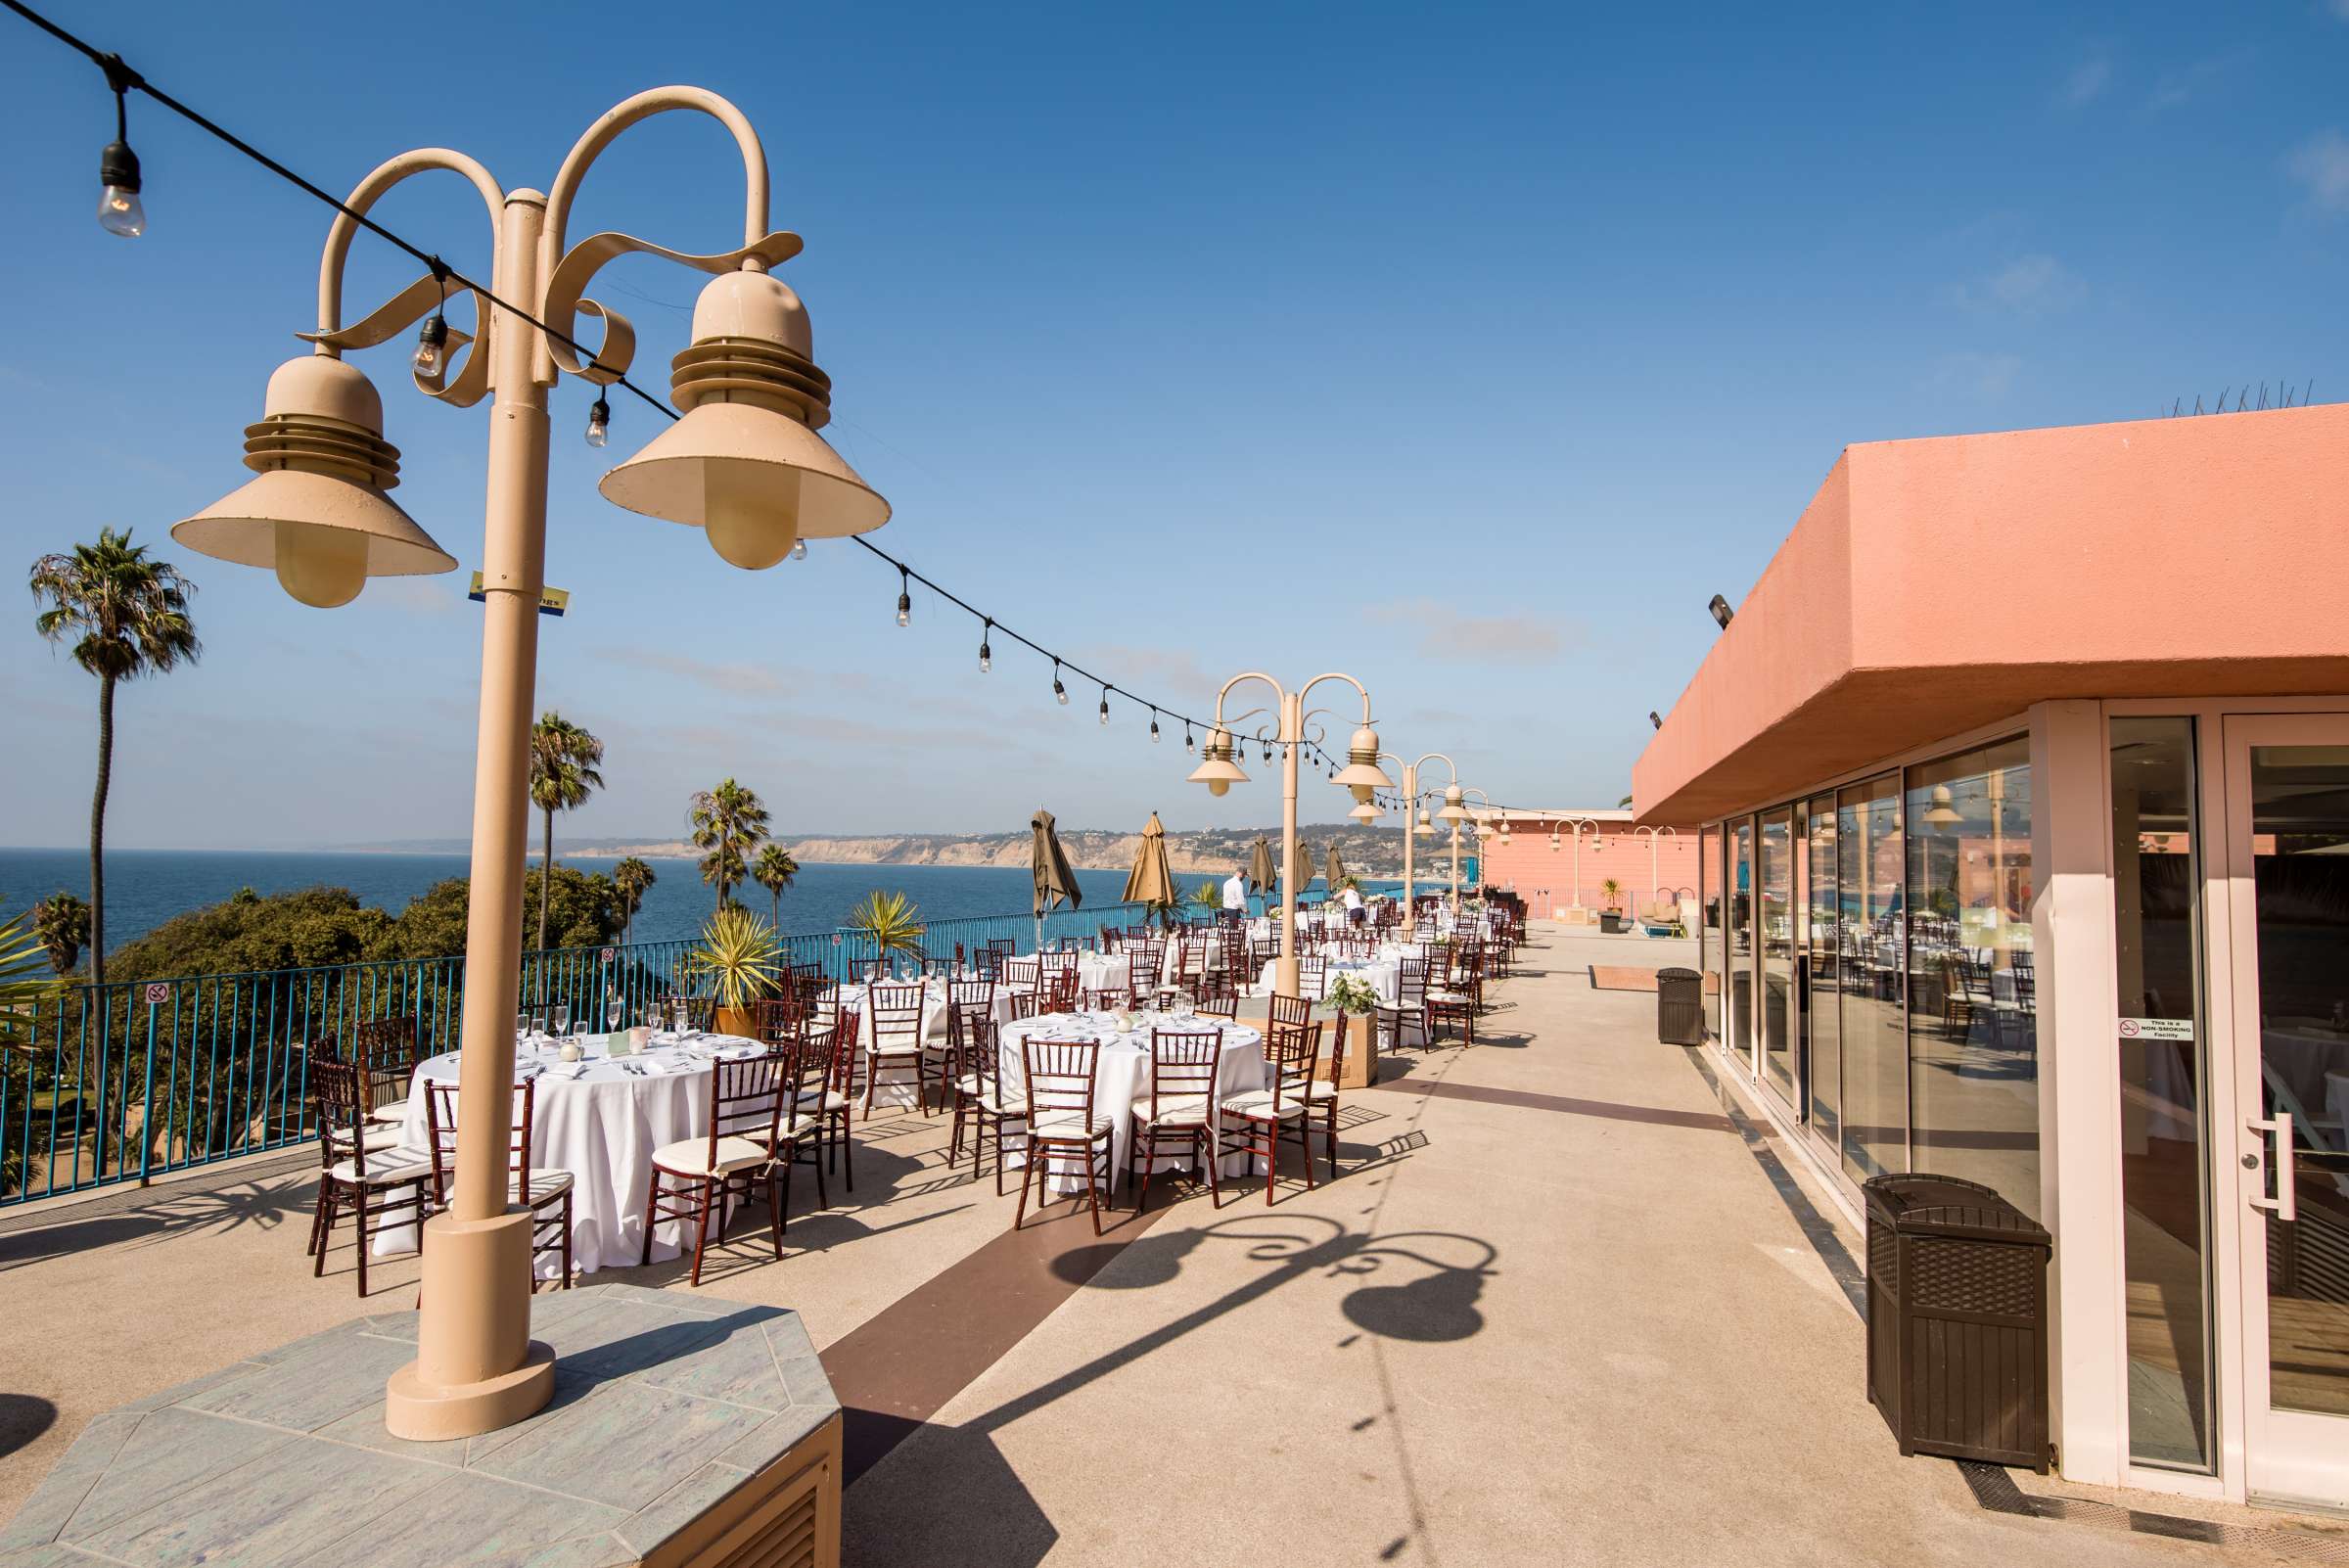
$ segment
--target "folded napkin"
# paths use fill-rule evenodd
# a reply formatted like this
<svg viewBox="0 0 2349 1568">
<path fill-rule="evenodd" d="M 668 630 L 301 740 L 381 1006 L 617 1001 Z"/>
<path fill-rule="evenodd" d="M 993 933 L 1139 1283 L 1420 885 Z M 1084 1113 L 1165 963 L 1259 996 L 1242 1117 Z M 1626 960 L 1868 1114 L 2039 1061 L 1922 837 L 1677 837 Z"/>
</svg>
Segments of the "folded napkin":
<svg viewBox="0 0 2349 1568">
<path fill-rule="evenodd" d="M 639 1064 L 644 1071 L 651 1074 L 666 1074 L 672 1070 L 667 1061 L 657 1057 L 647 1056 Z"/>
<path fill-rule="evenodd" d="M 546 1069 L 547 1075 L 570 1081 L 576 1081 L 584 1075 L 589 1065 L 586 1061 L 582 1061 L 559 1065 Z"/>
</svg>

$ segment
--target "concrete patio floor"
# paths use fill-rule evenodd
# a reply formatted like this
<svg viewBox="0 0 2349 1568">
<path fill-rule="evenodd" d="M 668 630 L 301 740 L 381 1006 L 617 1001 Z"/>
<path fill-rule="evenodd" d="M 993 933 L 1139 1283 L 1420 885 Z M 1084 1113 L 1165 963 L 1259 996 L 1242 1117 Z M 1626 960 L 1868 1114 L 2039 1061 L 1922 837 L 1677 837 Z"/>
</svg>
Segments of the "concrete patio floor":
<svg viewBox="0 0 2349 1568">
<path fill-rule="evenodd" d="M 1146 1217 L 1119 1204 L 1101 1239 L 1063 1203 L 1042 1225 L 1010 1234 L 1012 1199 L 944 1166 L 945 1122 L 904 1112 L 857 1126 L 857 1190 L 819 1214 L 803 1176 L 781 1265 L 757 1224 L 706 1270 L 702 1296 L 797 1310 L 848 1410 L 847 1561 L 876 1565 L 1097 1563 L 1145 1554 L 1182 1562 L 1383 1563 L 2252 1563 L 2349 1549 L 2340 1528 L 2209 1505 L 1900 1457 L 1862 1391 L 1862 1325 L 1838 1273 L 1860 1250 L 1833 1204 L 1799 1173 L 1773 1180 L 1751 1109 L 1733 1117 L 1688 1050 L 1655 1044 L 1651 993 L 1592 989 L 1590 965 L 1684 962 L 1690 945 L 1540 927 L 1473 1048 L 1405 1053 L 1379 1087 L 1347 1094 L 1341 1179 L 1307 1192 L 1289 1155 L 1275 1205 L 1155 1184 Z M 0 1216 L 0 1292 L 13 1331 L 0 1347 L 0 1518 L 11 1514 L 93 1413 L 359 1314 L 413 1305 L 413 1261 L 382 1267 L 366 1304 L 355 1299 L 346 1244 L 316 1281 L 301 1251 L 314 1167 L 230 1173 Z M 2108 1527 L 2098 1502 L 2221 1523 L 2218 1545 Z M 1987 1505 L 2026 1495 L 2069 1500 L 2075 1518 L 2027 1517 Z M 683 1291 L 680 1264 L 592 1276 Z"/>
</svg>

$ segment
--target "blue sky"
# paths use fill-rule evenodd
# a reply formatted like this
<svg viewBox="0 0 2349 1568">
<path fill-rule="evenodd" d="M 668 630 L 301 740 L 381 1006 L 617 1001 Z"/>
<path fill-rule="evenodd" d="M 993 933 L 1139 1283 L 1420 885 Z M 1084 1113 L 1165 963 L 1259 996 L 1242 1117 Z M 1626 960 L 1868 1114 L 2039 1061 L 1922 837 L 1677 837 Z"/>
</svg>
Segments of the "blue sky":
<svg viewBox="0 0 2349 1568">
<path fill-rule="evenodd" d="M 775 221 L 808 242 L 784 274 L 807 299 L 843 450 L 898 508 L 878 541 L 1024 630 L 1167 705 L 1205 714 L 1223 674 L 1346 669 L 1369 682 L 1390 746 L 1452 753 L 1468 780 L 1520 805 L 1606 805 L 1712 636 L 1707 596 L 1741 597 L 1847 441 L 2137 417 L 2250 379 L 2349 396 L 2341 300 L 2349 227 L 2349 3 L 1758 10 L 1450 6 L 898 7 L 404 6 L 396 37 L 361 9 L 226 1 L 206 7 L 51 0 L 58 18 L 338 192 L 392 152 L 437 142 L 473 152 L 508 186 L 541 186 L 595 114 L 644 85 L 692 80 L 734 97 L 760 126 L 775 167 Z M 123 696 L 111 843 L 213 849 L 461 836 L 469 822 L 479 629 L 460 576 L 375 585 L 344 611 L 305 610 L 260 574 L 169 548 L 164 529 L 241 483 L 240 433 L 310 314 L 325 208 L 140 99 L 130 107 L 152 226 L 134 243 L 102 234 L 92 215 L 112 105 L 93 67 L 0 17 L 0 276 L 13 306 L 0 346 L 0 565 L 129 524 L 198 578 L 204 663 Z M 972 620 L 919 592 L 909 631 L 892 624 L 896 575 L 847 544 L 756 576 L 725 567 L 695 534 L 611 508 L 593 485 L 655 423 L 623 400 L 608 454 L 577 438 L 590 392 L 556 389 L 549 578 L 576 596 L 542 643 L 540 699 L 607 738 L 609 789 L 565 826 L 584 835 L 672 834 L 690 791 L 730 772 L 763 793 L 785 831 L 1014 829 L 1039 802 L 1072 825 L 1260 823 L 1278 813 L 1270 771 L 1212 803 L 1128 703 L 1101 730 L 1086 687 L 1053 706 L 1049 667 L 998 639 L 984 677 Z M 2 843 L 73 844 L 86 832 L 95 684 L 35 639 L 23 598 L 0 656 L 10 738 Z M 590 176 L 572 232 L 615 227 L 686 252 L 737 243 L 739 168 L 714 124 L 675 115 L 626 134 Z M 364 354 L 405 463 L 398 498 L 470 570 L 479 560 L 485 415 L 437 406 L 405 387 L 404 345 Z M 700 275 L 633 257 L 594 290 L 638 325 L 638 378 L 662 386 Z M 471 191 L 450 177 L 411 182 L 378 209 L 397 229 L 486 276 L 488 228 Z M 408 282 L 414 267 L 362 238 L 346 294 L 355 316 Z M 1333 819 L 1347 803 L 1322 785 L 1306 815 Z"/>
</svg>

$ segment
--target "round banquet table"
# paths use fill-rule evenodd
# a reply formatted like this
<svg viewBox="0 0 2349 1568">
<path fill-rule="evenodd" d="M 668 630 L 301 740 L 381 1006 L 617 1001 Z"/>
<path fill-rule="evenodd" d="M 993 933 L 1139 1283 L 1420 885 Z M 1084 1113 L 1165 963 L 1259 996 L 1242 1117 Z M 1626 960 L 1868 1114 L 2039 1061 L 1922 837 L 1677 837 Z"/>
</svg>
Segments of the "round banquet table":
<svg viewBox="0 0 2349 1568">
<path fill-rule="evenodd" d="M 609 1058 L 602 1036 L 584 1037 L 580 1062 L 564 1064 L 554 1041 L 539 1037 L 517 1050 L 517 1082 L 534 1082 L 530 1167 L 573 1173 L 572 1241 L 575 1268 L 580 1273 L 640 1263 L 653 1150 L 667 1144 L 708 1134 L 713 1060 L 756 1055 L 763 1047 L 741 1037 L 689 1033 L 681 1036 L 660 1033 L 646 1051 Z M 400 1132 L 403 1147 L 428 1149 L 425 1084 L 457 1082 L 457 1052 L 428 1058 L 416 1069 Z M 677 1257 L 686 1238 L 683 1222 L 665 1222 L 655 1229 L 653 1257 Z M 413 1224 L 380 1231 L 374 1249 L 377 1255 L 416 1250 Z M 534 1260 L 541 1277 L 556 1277 L 560 1260 L 550 1256 Z"/>
<path fill-rule="evenodd" d="M 904 981 L 903 985 L 923 984 L 922 1037 L 926 1043 L 934 1041 L 942 1051 L 946 1040 L 949 994 L 946 982 L 936 977 L 923 982 Z M 858 1010 L 859 1046 L 869 1047 L 875 1040 L 873 1012 L 868 1003 L 868 985 L 845 985 L 840 993 L 845 1003 Z M 910 1107 L 914 1104 L 915 1083 L 901 1074 L 875 1085 L 875 1101 Z M 1011 1020 L 1011 995 L 1019 988 L 997 981 L 990 1016 L 998 1026 Z M 859 1064 L 859 1073 L 870 1070 L 865 1064 Z M 898 983 L 880 982 L 884 989 Z"/>
<path fill-rule="evenodd" d="M 1099 1013 L 1049 1014 L 1005 1025 L 998 1031 L 1001 1082 L 1007 1094 L 1025 1088 L 1025 1069 L 1021 1045 L 1031 1033 L 1100 1040 L 1095 1072 L 1095 1111 L 1112 1119 L 1112 1191 L 1124 1177 L 1132 1127 L 1132 1108 L 1137 1101 L 1147 1106 L 1150 1084 L 1150 1027 L 1153 1022 L 1172 1031 L 1221 1028 L 1224 1041 L 1217 1081 L 1217 1098 L 1267 1086 L 1263 1033 L 1203 1014 L 1185 1020 L 1149 1013 L 1135 1014 L 1135 1028 L 1121 1032 L 1113 1015 Z M 1082 1193 L 1086 1176 L 1080 1161 L 1056 1159 L 1046 1177 L 1055 1193 Z M 1249 1156 L 1240 1152 L 1226 1157 L 1221 1172 L 1226 1176 L 1245 1176 Z M 1162 1154 L 1152 1166 L 1153 1173 L 1180 1167 L 1182 1154 Z M 1019 1164 L 1022 1157 L 1014 1152 L 1010 1163 Z"/>
<path fill-rule="evenodd" d="M 1374 989 L 1381 1002 L 1391 1007 L 1397 1003 L 1399 992 L 1400 961 L 1394 957 L 1363 961 L 1332 959 L 1326 961 L 1320 992 L 1311 999 L 1319 1000 L 1325 998 L 1329 987 L 1342 978 L 1351 978 L 1367 983 Z M 1260 977 L 1260 989 L 1267 994 L 1276 989 L 1277 959 L 1266 963 Z"/>
</svg>

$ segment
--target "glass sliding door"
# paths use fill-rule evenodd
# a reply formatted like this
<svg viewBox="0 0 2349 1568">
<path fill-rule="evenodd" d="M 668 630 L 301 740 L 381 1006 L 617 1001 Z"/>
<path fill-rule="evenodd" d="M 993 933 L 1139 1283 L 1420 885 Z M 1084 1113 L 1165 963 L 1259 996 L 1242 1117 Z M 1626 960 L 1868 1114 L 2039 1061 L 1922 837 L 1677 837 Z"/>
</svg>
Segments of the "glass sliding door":
<svg viewBox="0 0 2349 1568">
<path fill-rule="evenodd" d="M 1911 1156 L 1914 1170 L 1983 1181 L 2035 1219 L 2041 1204 L 2035 963 L 2032 949 L 2031 778 L 2026 738 L 2017 738 L 1909 768 L 1907 793 L 1910 1097 Z"/>
<path fill-rule="evenodd" d="M 1843 1071 L 1842 1165 L 1855 1182 L 1909 1169 L 1905 933 L 1906 869 L 1898 774 L 1888 774 L 1838 791 L 1836 815 L 1840 1017 Z"/>
<path fill-rule="evenodd" d="M 2237 1101 L 2249 1125 L 2230 1175 L 2243 1207 L 2238 1279 L 2245 1306 L 2242 1324 L 2246 1483 L 2257 1496 L 2349 1507 L 2349 715 L 2228 717 L 2225 726 L 2229 920 L 2234 974 L 2233 1071 Z"/>
<path fill-rule="evenodd" d="M 1809 907 L 1807 923 L 1808 1117 L 1813 1130 L 1833 1148 L 1839 1142 L 1841 1120 L 1841 1063 L 1839 1002 L 1840 888 L 1837 871 L 1837 808 L 1832 795 L 1813 799 L 1806 807 Z"/>
<path fill-rule="evenodd" d="M 1752 1072 L 1757 999 L 1755 992 L 1756 945 L 1753 904 L 1755 831 L 1751 817 L 1734 820 L 1728 829 L 1727 896 L 1728 899 L 1727 953 L 1729 975 L 1728 1025 L 1725 1042 L 1727 1051 Z"/>
<path fill-rule="evenodd" d="M 1765 1076 L 1797 1110 L 1793 963 L 1795 930 L 1793 819 L 1791 808 L 1782 807 L 1760 815 L 1757 877 L 1757 914 L 1762 1006 L 1760 1042 Z"/>
<path fill-rule="evenodd" d="M 2200 920 L 2201 852 L 2196 825 L 2195 722 L 2189 717 L 2113 717 L 2109 728 L 2120 1104 L 2123 1252 L 2126 1298 L 2130 1457 L 2138 1463 L 2206 1472 L 2212 1468 L 2209 1276 Z"/>
<path fill-rule="evenodd" d="M 1700 924 L 1700 966 L 1706 1037 L 1718 1040 L 1721 1037 L 1721 1003 L 1724 948 L 1722 878 L 1722 833 L 1718 827 L 1706 827 L 1700 834 L 1699 879 Z"/>
</svg>

